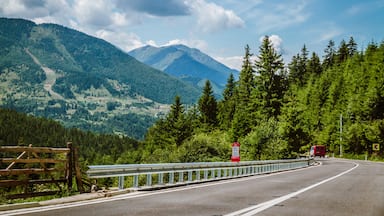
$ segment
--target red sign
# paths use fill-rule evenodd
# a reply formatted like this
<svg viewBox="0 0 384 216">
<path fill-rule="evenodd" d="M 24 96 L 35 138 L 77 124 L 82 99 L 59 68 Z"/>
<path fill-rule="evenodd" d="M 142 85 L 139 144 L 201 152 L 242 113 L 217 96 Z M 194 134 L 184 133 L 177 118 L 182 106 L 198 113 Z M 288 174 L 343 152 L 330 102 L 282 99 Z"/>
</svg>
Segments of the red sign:
<svg viewBox="0 0 384 216">
<path fill-rule="evenodd" d="M 240 143 L 236 142 L 232 143 L 232 152 L 231 161 L 234 162 L 240 162 Z"/>
</svg>

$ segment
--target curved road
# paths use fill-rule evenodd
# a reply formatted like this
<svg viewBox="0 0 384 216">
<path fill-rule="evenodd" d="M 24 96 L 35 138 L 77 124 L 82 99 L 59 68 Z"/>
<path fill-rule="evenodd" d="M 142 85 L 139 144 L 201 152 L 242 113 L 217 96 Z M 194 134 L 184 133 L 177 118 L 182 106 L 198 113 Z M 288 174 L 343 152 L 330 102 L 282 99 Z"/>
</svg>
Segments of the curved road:
<svg viewBox="0 0 384 216">
<path fill-rule="evenodd" d="M 329 159 L 322 159 L 320 165 L 309 168 L 280 173 L 228 180 L 149 192 L 137 192 L 108 198 L 69 204 L 28 209 L 5 212 L 0 212 L 0 214 L 13 215 L 51 215 L 60 216 L 69 215 L 157 215 L 161 216 L 178 215 L 197 215 L 216 216 L 223 215 L 232 216 L 239 215 L 243 216 L 250 215 L 298 215 L 325 215 L 350 216 L 355 215 L 384 216 L 384 163 L 376 163 L 361 161 L 356 161 Z"/>
</svg>

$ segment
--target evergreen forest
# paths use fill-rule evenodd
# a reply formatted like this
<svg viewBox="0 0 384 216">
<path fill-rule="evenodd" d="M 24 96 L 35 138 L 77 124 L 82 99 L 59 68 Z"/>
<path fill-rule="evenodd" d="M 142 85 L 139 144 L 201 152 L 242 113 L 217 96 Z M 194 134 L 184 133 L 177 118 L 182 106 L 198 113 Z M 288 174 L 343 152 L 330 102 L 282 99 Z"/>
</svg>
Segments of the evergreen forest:
<svg viewBox="0 0 384 216">
<path fill-rule="evenodd" d="M 252 53 L 250 46 L 246 45 L 242 68 L 237 82 L 232 75 L 228 78 L 221 100 L 217 100 L 214 96 L 211 83 L 207 81 L 198 102 L 192 106 L 186 106 L 180 96 L 176 96 L 168 114 L 154 123 L 147 131 L 144 140 L 140 141 L 123 136 L 85 132 L 75 128 L 65 128 L 55 121 L 19 113 L 9 109 L 0 109 L 0 145 L 23 145 L 64 147 L 69 140 L 80 149 L 80 160 L 84 169 L 89 165 L 136 163 L 187 162 L 212 161 L 229 161 L 231 154 L 231 142 L 238 141 L 241 145 L 241 160 L 260 160 L 290 158 L 295 158 L 308 152 L 311 145 L 319 144 L 326 145 L 328 156 L 338 156 L 360 158 L 367 154 L 370 159 L 379 159 L 383 157 L 384 139 L 384 43 L 370 43 L 363 51 L 358 51 L 358 46 L 352 37 L 336 46 L 334 41 L 330 40 L 321 57 L 316 53 L 310 53 L 304 45 L 298 54 L 292 57 L 290 63 L 286 64 L 279 53 L 273 48 L 270 38 L 266 35 L 256 54 Z M 381 151 L 373 151 L 371 146 L 376 143 L 381 145 Z"/>
<path fill-rule="evenodd" d="M 345 157 L 379 159 L 383 157 L 383 148 L 379 151 L 372 151 L 372 144 L 384 145 L 384 41 L 379 44 L 371 41 L 363 51 L 358 51 L 358 46 L 352 36 L 347 40 L 342 40 L 337 47 L 332 39 L 325 48 L 323 56 L 307 50 L 305 44 L 298 54 L 293 56 L 289 64 L 285 64 L 281 55 L 274 49 L 269 37 L 265 36 L 255 57 L 249 46 L 245 46 L 245 53 L 239 79 L 235 81 L 233 76 L 229 77 L 221 100 L 216 100 L 212 92 L 212 88 L 208 80 L 196 107 L 183 107 L 180 97 L 176 97 L 168 115 L 154 124 L 147 132 L 142 151 L 142 161 L 150 163 L 167 162 L 229 161 L 231 142 L 238 141 L 241 145 L 240 152 L 242 160 L 258 160 L 292 158 L 307 155 L 311 145 L 326 145 L 328 156 L 341 156 Z"/>
</svg>

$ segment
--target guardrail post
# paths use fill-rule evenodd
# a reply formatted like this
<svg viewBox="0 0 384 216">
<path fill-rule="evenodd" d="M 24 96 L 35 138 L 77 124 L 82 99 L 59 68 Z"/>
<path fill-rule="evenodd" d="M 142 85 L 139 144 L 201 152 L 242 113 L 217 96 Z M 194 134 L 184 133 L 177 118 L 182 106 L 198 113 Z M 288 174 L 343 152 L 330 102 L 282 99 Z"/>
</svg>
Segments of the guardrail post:
<svg viewBox="0 0 384 216">
<path fill-rule="evenodd" d="M 204 180 L 207 180 L 208 178 L 208 170 L 204 170 Z"/>
<path fill-rule="evenodd" d="M 118 179 L 118 189 L 120 190 L 124 189 L 124 176 L 119 176 Z"/>
<path fill-rule="evenodd" d="M 215 179 L 215 169 L 211 169 L 211 178 L 214 179 Z"/>
<path fill-rule="evenodd" d="M 200 170 L 196 170 L 196 179 L 194 180 L 199 181 L 200 181 Z"/>
<path fill-rule="evenodd" d="M 173 172 L 169 172 L 169 184 L 174 184 L 174 172 L 172 171 Z"/>
<path fill-rule="evenodd" d="M 183 179 L 184 177 L 183 171 L 180 171 L 179 174 L 179 181 L 177 182 L 181 182 L 180 183 L 184 181 Z"/>
<path fill-rule="evenodd" d="M 139 175 L 134 175 L 133 178 L 133 186 L 134 188 L 138 188 L 139 184 Z"/>
<path fill-rule="evenodd" d="M 163 181 L 164 173 L 159 173 L 158 176 L 158 183 L 159 185 L 163 185 Z"/>
<path fill-rule="evenodd" d="M 146 185 L 147 186 L 152 186 L 152 175 L 151 174 L 147 174 Z"/>
<path fill-rule="evenodd" d="M 188 172 L 188 182 L 192 182 L 193 178 L 193 171 L 191 170 L 189 171 Z"/>
</svg>

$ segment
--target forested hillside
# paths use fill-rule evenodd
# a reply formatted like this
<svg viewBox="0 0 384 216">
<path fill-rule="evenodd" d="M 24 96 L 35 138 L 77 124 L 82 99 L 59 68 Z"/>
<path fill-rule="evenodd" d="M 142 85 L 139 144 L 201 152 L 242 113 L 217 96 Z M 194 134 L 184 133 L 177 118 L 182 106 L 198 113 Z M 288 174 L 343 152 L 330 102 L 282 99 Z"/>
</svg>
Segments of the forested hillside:
<svg viewBox="0 0 384 216">
<path fill-rule="evenodd" d="M 38 25 L 28 20 L 0 18 L 0 106 L 17 110 L 17 111 L 58 120 L 69 128 L 74 127 L 104 133 L 113 133 L 131 136 L 137 139 L 142 139 L 146 131 L 154 122 L 157 118 L 167 112 L 175 96 L 180 94 L 185 99 L 185 103 L 195 103 L 201 91 L 178 79 L 144 64 L 135 59 L 106 41 L 92 37 L 81 32 L 58 25 L 52 24 L 42 24 Z"/>
<path fill-rule="evenodd" d="M 252 63 L 249 45 L 245 47 L 245 54 L 239 80 L 235 83 L 233 76 L 229 77 L 222 101 L 215 101 L 209 81 L 207 82 L 197 106 L 186 109 L 181 102 L 182 98 L 177 97 L 167 117 L 157 122 L 148 132 L 145 139 L 144 160 L 151 162 L 180 161 L 194 161 L 229 160 L 230 142 L 239 141 L 241 145 L 241 155 L 243 160 L 275 159 L 296 157 L 308 151 L 310 146 L 316 144 L 326 145 L 329 155 L 358 156 L 367 155 L 374 158 L 383 156 L 383 150 L 373 152 L 372 144 L 377 143 L 384 147 L 384 42 L 377 44 L 372 42 L 361 52 L 357 51 L 358 46 L 352 37 L 347 42 L 343 40 L 337 48 L 334 42 L 330 40 L 321 59 L 317 53 L 310 53 L 304 45 L 300 53 L 293 57 L 287 68 L 280 54 L 275 51 L 268 37 L 265 37 L 259 48 L 256 61 Z"/>
<path fill-rule="evenodd" d="M 78 129 L 66 129 L 59 123 L 48 119 L 35 117 L 13 111 L 14 110 L 2 109 L 0 107 L 0 146 L 13 145 L 26 146 L 30 144 L 37 147 L 66 147 L 66 142 L 72 142 L 75 146 L 79 147 L 79 157 L 84 169 L 85 165 L 94 164 L 111 164 L 119 162 L 124 152 L 129 153 L 135 152 L 135 151 L 139 146 L 139 142 L 133 139 L 116 135 L 101 134 L 97 134 L 89 132 L 85 132 Z M 134 157 L 133 154 L 124 161 L 130 160 L 129 163 L 136 163 L 140 162 L 140 157 Z"/>
</svg>

